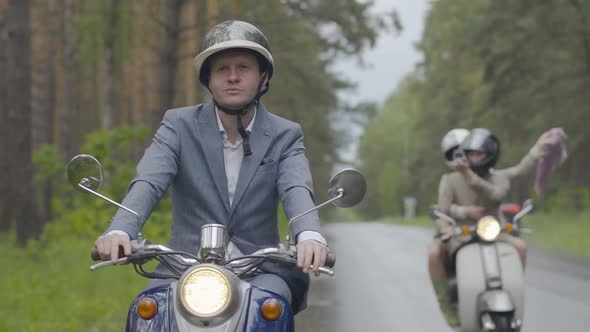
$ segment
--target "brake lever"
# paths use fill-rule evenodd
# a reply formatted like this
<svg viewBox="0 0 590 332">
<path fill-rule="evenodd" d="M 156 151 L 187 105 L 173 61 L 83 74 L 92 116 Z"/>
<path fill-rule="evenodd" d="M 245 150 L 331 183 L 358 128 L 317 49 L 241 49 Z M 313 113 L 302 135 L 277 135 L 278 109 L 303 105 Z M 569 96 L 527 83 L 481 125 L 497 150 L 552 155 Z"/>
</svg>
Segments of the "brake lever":
<svg viewBox="0 0 590 332">
<path fill-rule="evenodd" d="M 454 234 L 446 234 L 441 236 L 440 235 L 439 239 L 444 242 L 448 241 L 453 235 Z"/>
<path fill-rule="evenodd" d="M 97 271 L 95 270 L 115 265 L 121 265 L 129 263 L 143 264 L 152 259 L 158 254 L 158 249 L 154 248 L 155 249 L 145 249 L 138 251 L 132 252 L 132 254 L 126 257 L 122 257 L 116 260 L 114 265 L 113 261 L 105 261 L 91 266 L 90 269 L 92 271 Z"/>
<path fill-rule="evenodd" d="M 90 269 L 91 271 L 95 271 L 99 269 L 115 265 L 113 262 L 114 261 L 103 261 L 105 262 L 98 263 L 91 266 Z M 120 258 L 115 261 L 116 265 L 120 265 L 127 264 L 128 262 L 128 257 L 124 257 Z"/>
<path fill-rule="evenodd" d="M 331 277 L 333 277 L 335 274 L 336 273 L 332 270 L 328 268 L 322 267 L 320 267 L 319 270 L 320 273 L 323 273 L 329 275 Z M 310 265 L 310 269 L 314 270 L 314 265 Z"/>
<path fill-rule="evenodd" d="M 295 265 L 296 267 L 297 261 L 295 258 L 291 257 L 287 257 L 278 255 L 269 255 L 270 258 L 271 256 L 273 260 L 287 263 L 291 265 Z M 335 272 L 329 268 L 323 267 L 319 267 L 319 272 L 330 276 L 334 276 Z M 308 267 L 313 270 L 314 269 L 314 265 L 313 264 Z"/>
</svg>

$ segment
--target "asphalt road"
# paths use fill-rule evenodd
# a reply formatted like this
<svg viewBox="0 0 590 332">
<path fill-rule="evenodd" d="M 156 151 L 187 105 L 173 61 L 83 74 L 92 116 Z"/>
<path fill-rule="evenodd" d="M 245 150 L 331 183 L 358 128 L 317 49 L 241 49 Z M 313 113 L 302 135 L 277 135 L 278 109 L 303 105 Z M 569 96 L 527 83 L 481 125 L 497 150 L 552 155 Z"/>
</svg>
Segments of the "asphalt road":
<svg viewBox="0 0 590 332">
<path fill-rule="evenodd" d="M 341 332 L 378 331 L 395 331 L 414 332 L 435 331 L 448 332 L 452 331 L 446 324 L 438 307 L 427 273 L 426 248 L 431 238 L 431 231 L 416 227 L 405 227 L 371 222 L 332 224 L 325 228 L 331 248 L 337 255 L 336 274 L 333 278 L 323 275 L 318 278 L 312 276 L 312 282 L 307 309 L 296 317 L 296 331 L 337 331 Z M 557 331 L 580 332 L 590 331 L 590 265 L 588 261 L 582 261 L 534 251 L 529 254 L 527 265 L 527 287 L 525 295 L 525 312 L 523 332 L 553 332 Z"/>
</svg>

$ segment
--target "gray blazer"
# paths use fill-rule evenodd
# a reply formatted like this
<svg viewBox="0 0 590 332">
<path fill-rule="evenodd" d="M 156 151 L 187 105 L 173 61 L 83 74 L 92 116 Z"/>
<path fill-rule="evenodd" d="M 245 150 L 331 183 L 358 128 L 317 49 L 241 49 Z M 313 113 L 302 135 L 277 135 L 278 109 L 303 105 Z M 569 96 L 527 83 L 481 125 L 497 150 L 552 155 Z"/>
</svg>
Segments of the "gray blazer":
<svg viewBox="0 0 590 332">
<path fill-rule="evenodd" d="M 245 254 L 279 244 L 278 223 L 278 205 L 280 200 L 288 219 L 313 207 L 314 203 L 311 174 L 305 152 L 301 127 L 297 124 L 268 112 L 263 105 L 259 104 L 250 137 L 252 155 L 243 158 L 232 206 L 230 207 L 224 163 L 222 135 L 219 131 L 213 102 L 167 111 L 161 125 L 137 167 L 137 175 L 131 182 L 123 204 L 137 212 L 145 223 L 157 202 L 171 186 L 173 209 L 173 222 L 168 245 L 172 248 L 196 253 L 200 245 L 200 227 L 207 223 L 219 223 L 226 226 L 231 241 Z M 139 229 L 135 217 L 124 211 L 118 210 L 107 231 L 122 230 L 135 239 Z M 292 229 L 295 236 L 305 229 L 320 232 L 318 213 L 312 213 L 293 224 Z M 308 276 L 291 276 L 299 279 L 296 288 L 287 280 L 292 288 L 294 303 L 298 293 L 307 291 Z"/>
</svg>

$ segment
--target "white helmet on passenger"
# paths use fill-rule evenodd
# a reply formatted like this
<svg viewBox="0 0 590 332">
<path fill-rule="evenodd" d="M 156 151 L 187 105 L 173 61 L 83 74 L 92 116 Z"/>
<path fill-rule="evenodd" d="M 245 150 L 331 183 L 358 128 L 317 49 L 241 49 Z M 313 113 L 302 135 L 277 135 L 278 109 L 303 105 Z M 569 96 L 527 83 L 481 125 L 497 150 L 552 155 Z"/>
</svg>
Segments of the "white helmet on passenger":
<svg viewBox="0 0 590 332">
<path fill-rule="evenodd" d="M 456 128 L 449 131 L 443 138 L 441 142 L 441 150 L 446 162 L 449 167 L 453 168 L 453 155 L 456 150 L 466 137 L 470 134 L 469 130 L 462 128 Z"/>
</svg>

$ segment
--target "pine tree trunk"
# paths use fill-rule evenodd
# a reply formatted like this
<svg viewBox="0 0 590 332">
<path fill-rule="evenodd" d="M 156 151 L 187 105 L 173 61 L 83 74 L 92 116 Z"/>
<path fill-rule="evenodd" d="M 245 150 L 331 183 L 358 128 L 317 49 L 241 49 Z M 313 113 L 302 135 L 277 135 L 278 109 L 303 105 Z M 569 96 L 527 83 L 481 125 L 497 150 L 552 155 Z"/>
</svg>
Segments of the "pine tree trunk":
<svg viewBox="0 0 590 332">
<path fill-rule="evenodd" d="M 32 125 L 31 112 L 31 67 L 30 58 L 31 54 L 30 21 L 30 0 L 11 0 L 9 3 L 7 20 L 8 36 L 6 48 L 7 58 L 6 78 L 9 83 L 7 87 L 8 115 L 5 127 L 2 131 L 8 134 L 12 156 L 9 161 L 11 165 L 10 184 L 10 189 L 8 200 L 4 200 L 13 210 L 13 216 L 16 224 L 17 240 L 20 245 L 25 245 L 28 240 L 39 237 L 40 230 L 35 211 L 33 184 L 33 167 L 31 162 L 32 140 L 31 129 Z"/>
<path fill-rule="evenodd" d="M 105 107 L 103 114 L 102 128 L 108 130 L 113 129 L 116 125 L 116 111 L 117 97 L 115 83 L 116 67 L 115 52 L 116 54 L 115 45 L 117 35 L 117 31 L 119 28 L 118 15 L 121 5 L 121 1 L 117 0 L 111 0 L 109 11 L 109 22 L 106 28 L 105 35 L 105 63 L 106 67 L 105 102 Z"/>
<path fill-rule="evenodd" d="M 64 0 L 64 49 L 63 56 L 64 78 L 64 108 L 60 110 L 59 119 L 59 145 L 62 151 L 65 159 L 68 160 L 76 154 L 78 149 L 78 124 L 76 120 L 76 93 L 75 88 L 76 76 L 75 45 L 74 16 L 74 5 L 73 0 Z"/>
<path fill-rule="evenodd" d="M 173 106 L 177 81 L 176 75 L 178 64 L 178 51 L 180 44 L 181 11 L 184 4 L 184 0 L 170 0 L 165 2 L 164 27 L 164 34 L 163 47 L 159 50 L 160 54 L 159 79 L 159 101 L 158 108 L 153 112 L 152 123 L 152 127 L 155 131 L 159 126 L 165 111 Z"/>
<path fill-rule="evenodd" d="M 55 68 L 56 56 L 55 58 L 56 45 L 55 36 L 58 32 L 58 18 L 55 1 L 51 0 L 50 4 L 48 20 L 47 37 L 47 71 L 47 84 L 45 88 L 45 96 L 43 120 L 44 126 L 40 131 L 43 136 L 43 142 L 50 144 L 54 142 L 54 127 L 53 127 L 55 116 L 56 94 L 56 77 Z M 48 179 L 46 183 L 42 184 L 40 203 L 42 213 L 39 215 L 40 221 L 44 224 L 53 218 L 53 214 L 51 202 L 53 194 L 53 179 Z"/>
<path fill-rule="evenodd" d="M 9 229 L 11 225 L 12 215 L 12 211 L 9 200 L 10 198 L 10 171 L 11 153 L 13 149 L 11 144 L 3 144 L 3 148 L 0 151 L 0 231 L 5 231 Z M 7 9 L 0 5 L 0 72 L 6 73 L 8 57 L 7 50 L 8 44 Z M 4 75 L 0 79 L 0 107 L 3 117 L 6 117 L 5 110 L 8 110 L 8 77 Z M 5 130 L 8 124 L 7 120 L 0 122 L 0 140 L 7 142 L 8 136 Z"/>
</svg>

